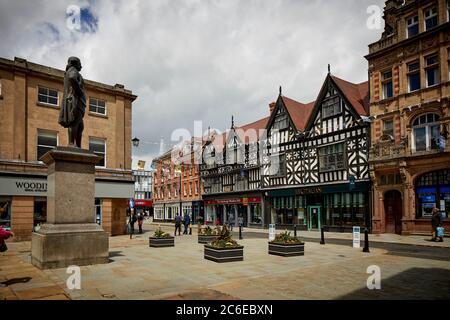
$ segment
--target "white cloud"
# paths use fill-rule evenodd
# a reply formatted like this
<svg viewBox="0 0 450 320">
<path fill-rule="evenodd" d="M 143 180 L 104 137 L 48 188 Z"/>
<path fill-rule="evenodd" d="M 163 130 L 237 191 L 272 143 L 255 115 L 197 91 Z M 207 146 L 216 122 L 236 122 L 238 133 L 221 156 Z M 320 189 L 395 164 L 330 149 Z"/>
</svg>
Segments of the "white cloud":
<svg viewBox="0 0 450 320">
<path fill-rule="evenodd" d="M 366 27 L 367 7 L 373 4 L 383 7 L 384 0 L 346 0 L 308 1 L 304 0 L 252 1 L 243 0 L 179 1 L 170 0 L 146 1 L 131 0 L 125 1 L 12 1 L 0 0 L 0 56 L 10 58 L 19 56 L 35 62 L 63 69 L 68 56 L 79 56 L 84 67 L 82 71 L 85 78 L 110 84 L 121 83 L 139 96 L 133 106 L 133 135 L 142 139 L 141 147 L 134 149 L 134 158 L 143 158 L 148 161 L 158 153 L 161 136 L 169 143 L 171 131 L 181 127 L 193 130 L 193 120 L 203 120 L 205 129 L 209 126 L 221 129 L 229 127 L 232 113 L 238 125 L 251 122 L 268 115 L 268 103 L 277 98 L 279 84 L 283 86 L 283 94 L 303 102 L 308 102 L 316 98 L 327 71 L 327 63 L 331 64 L 333 74 L 354 82 L 364 81 L 367 77 L 367 61 L 363 58 L 368 51 L 368 44 L 377 40 L 382 30 L 370 30 Z M 98 19 L 97 33 L 77 33 L 66 28 L 66 8 L 70 3 L 88 8 Z"/>
</svg>

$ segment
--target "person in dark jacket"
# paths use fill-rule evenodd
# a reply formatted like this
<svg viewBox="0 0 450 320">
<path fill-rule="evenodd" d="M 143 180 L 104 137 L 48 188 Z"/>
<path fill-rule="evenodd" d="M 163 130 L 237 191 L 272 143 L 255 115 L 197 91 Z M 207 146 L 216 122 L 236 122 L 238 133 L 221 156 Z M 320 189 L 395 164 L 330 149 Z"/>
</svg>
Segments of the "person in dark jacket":
<svg viewBox="0 0 450 320">
<path fill-rule="evenodd" d="M 184 224 L 184 230 L 183 234 L 189 235 L 188 234 L 188 230 L 190 223 L 190 216 L 186 213 L 183 220 Z"/>
<path fill-rule="evenodd" d="M 137 218 L 139 230 L 139 233 L 142 234 L 143 232 L 142 227 L 144 219 L 144 215 L 141 213 L 139 213 Z"/>
<path fill-rule="evenodd" d="M 444 237 L 437 237 L 437 228 L 442 226 L 442 219 L 441 215 L 439 211 L 440 210 L 435 207 L 434 206 L 432 213 L 431 223 L 432 225 L 432 237 L 431 241 L 435 241 L 439 238 L 439 242 L 443 242 L 443 238 Z"/>
<path fill-rule="evenodd" d="M 134 210 L 132 209 L 130 214 L 130 218 L 129 222 L 130 226 L 130 239 L 132 239 L 132 235 L 134 234 L 134 225 L 137 220 L 137 218 L 135 214 L 134 215 Z"/>
<path fill-rule="evenodd" d="M 174 235 L 175 237 L 178 229 L 179 237 L 181 234 L 181 229 L 182 219 L 180 215 L 178 213 L 175 218 L 175 233 Z"/>
</svg>

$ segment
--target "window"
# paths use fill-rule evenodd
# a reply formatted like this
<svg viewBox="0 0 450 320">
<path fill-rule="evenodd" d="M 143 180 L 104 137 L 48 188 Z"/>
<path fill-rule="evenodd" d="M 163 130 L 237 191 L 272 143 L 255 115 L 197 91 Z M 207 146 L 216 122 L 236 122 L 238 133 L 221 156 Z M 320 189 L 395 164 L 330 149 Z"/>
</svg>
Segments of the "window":
<svg viewBox="0 0 450 320">
<path fill-rule="evenodd" d="M 0 226 L 4 227 L 9 228 L 11 227 L 11 198 L 4 198 L 0 197 Z"/>
<path fill-rule="evenodd" d="M 38 131 L 37 153 L 37 160 L 39 160 L 45 153 L 54 148 L 57 146 L 57 133 L 55 132 Z"/>
<path fill-rule="evenodd" d="M 89 150 L 95 154 L 101 157 L 101 159 L 97 164 L 96 166 L 103 167 L 105 167 L 106 160 L 105 162 L 106 154 L 106 147 L 105 140 L 101 139 L 90 138 L 89 143 Z"/>
<path fill-rule="evenodd" d="M 106 114 L 106 102 L 103 100 L 98 99 L 94 98 L 90 98 L 89 103 L 89 111 L 95 113 L 96 113 L 104 115 Z"/>
<path fill-rule="evenodd" d="M 339 96 L 335 96 L 327 99 L 322 102 L 322 112 L 323 118 L 325 118 L 340 114 L 341 112 L 341 105 Z"/>
<path fill-rule="evenodd" d="M 394 134 L 393 119 L 383 120 L 383 134 L 392 136 L 393 138 Z"/>
<path fill-rule="evenodd" d="M 408 79 L 408 92 L 412 92 L 420 89 L 420 66 L 419 61 L 408 64 L 408 75 L 407 73 Z"/>
<path fill-rule="evenodd" d="M 95 222 L 100 225 L 101 225 L 102 221 L 102 199 L 98 198 L 95 198 Z"/>
<path fill-rule="evenodd" d="M 331 171 L 344 169 L 344 143 L 335 144 L 326 146 L 319 149 L 319 161 L 320 171 Z"/>
<path fill-rule="evenodd" d="M 439 128 L 439 116 L 436 114 L 429 113 L 420 116 L 414 121 L 413 126 L 413 132 L 414 136 L 413 138 L 414 144 L 413 151 L 424 151 L 432 149 L 439 149 L 439 139 L 440 135 Z"/>
<path fill-rule="evenodd" d="M 279 130 L 284 129 L 288 127 L 288 119 L 287 114 L 280 109 L 279 109 L 277 114 L 274 120 L 274 123 L 272 127 L 273 129 L 277 129 Z"/>
<path fill-rule="evenodd" d="M 393 86 L 392 75 L 392 71 L 387 72 L 383 73 L 383 82 L 382 80 L 383 86 L 383 98 L 385 99 L 393 97 Z"/>
<path fill-rule="evenodd" d="M 60 105 L 58 103 L 58 91 L 43 87 L 39 86 L 38 89 L 38 102 L 52 105 L 56 106 Z"/>
<path fill-rule="evenodd" d="M 272 155 L 271 157 L 270 170 L 270 175 L 279 176 L 281 176 L 285 174 L 286 170 L 286 158 L 285 154 L 281 154 L 279 155 Z"/>
<path fill-rule="evenodd" d="M 411 17 L 406 20 L 407 30 L 407 37 L 409 38 L 418 34 L 419 32 L 419 28 L 418 15 Z"/>
<path fill-rule="evenodd" d="M 34 227 L 35 227 L 44 223 L 46 223 L 47 219 L 47 201 L 45 197 L 43 198 L 39 197 L 35 197 L 34 200 Z"/>
<path fill-rule="evenodd" d="M 432 7 L 430 8 L 429 8 L 424 11 L 425 25 L 425 31 L 429 30 L 436 26 L 437 26 L 438 22 L 437 8 L 436 7 Z"/>
<path fill-rule="evenodd" d="M 433 55 L 425 58 L 426 64 L 426 77 L 427 87 L 430 87 L 439 84 L 439 60 L 438 55 Z"/>
</svg>

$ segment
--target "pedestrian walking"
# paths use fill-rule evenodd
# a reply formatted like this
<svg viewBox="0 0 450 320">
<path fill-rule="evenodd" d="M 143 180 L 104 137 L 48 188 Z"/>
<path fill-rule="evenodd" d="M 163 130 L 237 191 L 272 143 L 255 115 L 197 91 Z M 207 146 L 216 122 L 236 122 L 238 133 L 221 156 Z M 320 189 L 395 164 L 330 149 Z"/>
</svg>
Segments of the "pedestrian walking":
<svg viewBox="0 0 450 320">
<path fill-rule="evenodd" d="M 175 218 L 175 233 L 174 235 L 175 237 L 178 229 L 178 235 L 181 236 L 181 229 L 182 219 L 180 215 L 178 213 Z"/>
<path fill-rule="evenodd" d="M 440 213 L 438 208 L 434 207 L 433 206 L 432 213 L 431 223 L 432 225 L 432 237 L 431 241 L 436 241 L 443 242 L 443 234 L 442 221 L 442 217 Z"/>
<path fill-rule="evenodd" d="M 229 225 L 230 231 L 233 231 L 233 226 L 235 222 L 234 220 L 234 216 L 233 213 L 230 213 L 229 218 Z"/>
<path fill-rule="evenodd" d="M 190 216 L 186 213 L 184 217 L 184 221 L 183 219 L 184 225 L 184 230 L 183 234 L 184 234 L 188 235 L 188 230 L 190 223 Z"/>
<path fill-rule="evenodd" d="M 143 233 L 142 226 L 144 221 L 144 217 L 142 213 L 139 213 L 137 218 L 139 230 L 139 234 L 142 234 Z"/>
<path fill-rule="evenodd" d="M 134 234 L 134 225 L 137 219 L 136 215 L 131 210 L 129 222 L 130 228 L 130 239 L 132 239 L 132 235 Z"/>
<path fill-rule="evenodd" d="M 0 225 L 0 252 L 4 252 L 8 250 L 5 240 L 9 238 L 9 237 L 13 237 L 15 235 L 11 232 L 6 230 L 2 227 Z"/>
</svg>

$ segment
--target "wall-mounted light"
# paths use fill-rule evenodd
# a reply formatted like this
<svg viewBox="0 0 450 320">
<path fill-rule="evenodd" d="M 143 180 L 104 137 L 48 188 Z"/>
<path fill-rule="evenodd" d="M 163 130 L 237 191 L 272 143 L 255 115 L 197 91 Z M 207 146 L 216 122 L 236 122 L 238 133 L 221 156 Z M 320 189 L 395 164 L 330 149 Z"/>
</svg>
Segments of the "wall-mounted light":
<svg viewBox="0 0 450 320">
<path fill-rule="evenodd" d="M 140 140 L 136 137 L 132 139 L 132 142 L 134 147 L 138 147 L 139 145 Z"/>
</svg>

